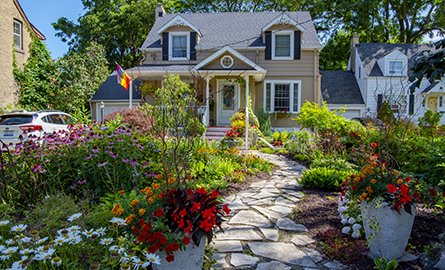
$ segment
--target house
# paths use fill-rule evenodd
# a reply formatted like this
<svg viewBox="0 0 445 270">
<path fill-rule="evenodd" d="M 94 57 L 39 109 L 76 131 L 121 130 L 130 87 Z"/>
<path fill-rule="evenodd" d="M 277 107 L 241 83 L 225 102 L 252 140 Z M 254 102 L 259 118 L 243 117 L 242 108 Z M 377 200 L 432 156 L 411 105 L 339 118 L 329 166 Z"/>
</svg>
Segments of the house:
<svg viewBox="0 0 445 270">
<path fill-rule="evenodd" d="M 341 91 L 346 91 L 346 88 L 352 88 L 356 89 L 356 86 L 352 87 L 352 85 L 357 85 L 363 100 L 363 106 L 360 107 L 360 116 L 366 116 L 375 117 L 380 107 L 383 102 L 388 102 L 392 110 L 396 115 L 416 122 L 428 109 L 435 112 L 445 112 L 445 81 L 440 81 L 430 84 L 425 78 L 419 87 L 411 94 L 410 87 L 409 77 L 412 73 L 412 68 L 416 59 L 421 56 L 434 50 L 434 46 L 426 45 L 403 44 L 369 43 L 360 43 L 357 35 L 354 35 L 351 40 L 351 54 L 349 60 L 348 71 L 331 71 L 338 74 L 347 72 L 353 75 L 355 82 L 352 81 L 351 77 L 347 80 L 343 80 L 341 76 L 333 76 L 332 81 L 326 82 L 322 77 L 322 93 L 328 93 L 337 98 L 338 106 L 346 105 L 346 107 L 359 108 L 356 104 L 351 104 L 344 93 L 334 88 L 339 84 L 343 83 L 346 87 Z M 445 114 L 441 120 L 441 124 L 445 124 Z M 322 71 L 323 76 L 328 71 Z M 328 107 L 332 107 L 330 103 Z"/>
<path fill-rule="evenodd" d="M 160 4 L 156 10 L 156 21 L 140 49 L 144 54 L 142 65 L 126 70 L 130 76 L 141 81 L 141 87 L 149 86 L 158 87 L 162 86 L 163 80 L 168 74 L 179 74 L 182 80 L 190 83 L 195 87 L 203 114 L 204 123 L 208 126 L 230 126 L 230 116 L 245 106 L 247 90 L 255 111 L 264 110 L 270 113 L 273 127 L 290 127 L 295 126 L 292 116 L 299 112 L 301 105 L 306 101 L 321 101 L 319 65 L 319 51 L 321 46 L 309 12 L 261 12 L 243 13 L 239 12 L 213 13 L 167 14 Z M 102 85 L 98 91 L 109 94 L 93 97 L 91 101 L 93 116 L 97 117 L 101 102 L 107 107 L 113 107 L 107 111 L 114 111 L 113 91 L 125 91 L 117 83 L 111 86 Z M 120 105 L 129 101 L 119 100 Z"/>
<path fill-rule="evenodd" d="M 15 82 L 13 74 L 13 65 L 14 57 L 18 66 L 21 66 L 25 63 L 29 56 L 29 46 L 33 36 L 45 41 L 45 36 L 29 21 L 18 0 L 4 0 L 0 6 L 0 21 L 2 22 L 0 25 L 0 53 L 2 60 L 0 63 L 0 108 L 16 103 L 17 99 L 16 95 L 18 88 Z"/>
</svg>

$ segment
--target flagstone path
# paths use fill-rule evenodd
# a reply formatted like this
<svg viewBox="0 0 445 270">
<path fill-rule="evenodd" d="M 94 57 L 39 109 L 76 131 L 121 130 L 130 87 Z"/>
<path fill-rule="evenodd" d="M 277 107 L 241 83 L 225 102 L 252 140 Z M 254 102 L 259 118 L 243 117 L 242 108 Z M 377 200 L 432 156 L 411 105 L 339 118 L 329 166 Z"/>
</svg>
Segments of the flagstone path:
<svg viewBox="0 0 445 270">
<path fill-rule="evenodd" d="M 215 249 L 214 258 L 217 262 L 213 269 L 254 269 L 258 270 L 323 269 L 346 269 L 345 266 L 335 261 L 327 261 L 315 248 L 315 240 L 307 235 L 307 228 L 302 224 L 295 223 L 290 217 L 296 204 L 304 195 L 299 189 L 296 179 L 301 177 L 301 174 L 305 167 L 293 161 L 281 156 L 256 153 L 278 166 L 273 172 L 270 179 L 252 183 L 248 189 L 226 197 L 225 201 L 231 210 L 231 215 L 222 226 L 224 230 L 216 233 L 212 244 Z"/>
</svg>

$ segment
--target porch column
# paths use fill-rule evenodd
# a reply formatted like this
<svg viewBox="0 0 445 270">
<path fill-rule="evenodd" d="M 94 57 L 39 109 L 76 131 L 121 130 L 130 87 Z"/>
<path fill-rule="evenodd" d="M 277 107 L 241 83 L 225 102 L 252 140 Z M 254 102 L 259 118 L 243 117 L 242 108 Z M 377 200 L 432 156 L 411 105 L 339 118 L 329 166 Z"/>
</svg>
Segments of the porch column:
<svg viewBox="0 0 445 270">
<path fill-rule="evenodd" d="M 245 109 L 246 121 L 245 126 L 246 124 L 245 133 L 245 143 L 246 153 L 249 149 L 249 76 L 247 76 L 249 75 L 245 76 L 246 85 L 245 94 Z"/>
<path fill-rule="evenodd" d="M 203 121 L 206 127 L 209 126 L 209 108 L 210 90 L 210 85 L 209 85 L 211 77 L 208 74 L 206 77 L 206 87 L 205 104 L 205 108 L 204 121 Z"/>
</svg>

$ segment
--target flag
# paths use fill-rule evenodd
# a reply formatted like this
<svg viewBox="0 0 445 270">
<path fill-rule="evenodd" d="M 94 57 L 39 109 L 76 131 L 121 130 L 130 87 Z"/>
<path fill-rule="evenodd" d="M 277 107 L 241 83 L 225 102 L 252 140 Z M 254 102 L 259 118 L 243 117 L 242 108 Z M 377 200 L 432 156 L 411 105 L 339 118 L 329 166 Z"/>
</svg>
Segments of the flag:
<svg viewBox="0 0 445 270">
<path fill-rule="evenodd" d="M 128 90 L 130 83 L 131 78 L 129 76 L 122 68 L 119 64 L 116 63 L 117 80 L 118 84 L 119 84 L 125 88 L 128 92 Z"/>
</svg>

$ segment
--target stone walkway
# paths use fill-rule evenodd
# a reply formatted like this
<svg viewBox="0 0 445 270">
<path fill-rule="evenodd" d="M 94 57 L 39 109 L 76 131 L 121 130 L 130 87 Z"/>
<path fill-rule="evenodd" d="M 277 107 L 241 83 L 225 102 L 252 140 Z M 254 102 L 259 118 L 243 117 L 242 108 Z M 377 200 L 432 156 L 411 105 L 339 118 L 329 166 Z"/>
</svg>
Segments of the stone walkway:
<svg viewBox="0 0 445 270">
<path fill-rule="evenodd" d="M 345 269 L 346 267 L 338 262 L 325 260 L 320 253 L 315 250 L 315 240 L 307 235 L 307 229 L 304 225 L 293 222 L 290 216 L 295 215 L 293 212 L 295 205 L 304 195 L 299 189 L 296 179 L 300 177 L 305 167 L 282 156 L 259 154 L 264 158 L 275 164 L 277 168 L 267 181 L 261 181 L 251 184 L 249 189 L 240 192 L 226 197 L 225 200 L 231 210 L 231 215 L 222 226 L 224 230 L 216 233 L 213 242 L 213 246 L 216 250 L 214 258 L 217 262 L 213 269 L 245 269 L 268 270 L 311 269 Z"/>
</svg>

